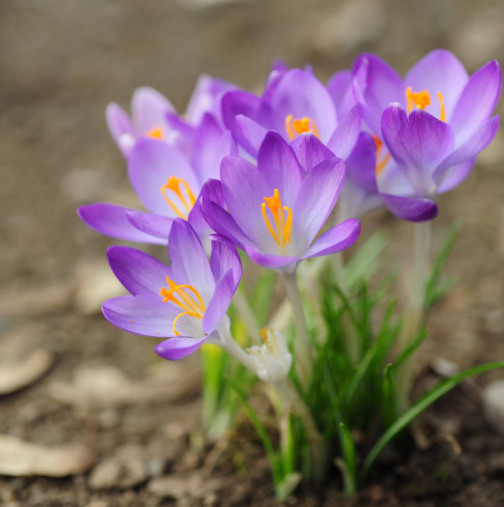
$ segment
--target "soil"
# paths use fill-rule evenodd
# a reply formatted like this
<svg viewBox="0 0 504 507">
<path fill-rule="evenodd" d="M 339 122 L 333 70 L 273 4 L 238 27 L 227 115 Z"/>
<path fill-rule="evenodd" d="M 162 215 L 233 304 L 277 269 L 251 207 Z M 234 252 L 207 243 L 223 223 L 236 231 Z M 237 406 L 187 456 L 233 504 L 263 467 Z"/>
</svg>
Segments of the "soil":
<svg viewBox="0 0 504 507">
<path fill-rule="evenodd" d="M 283 58 L 293 67 L 311 63 L 322 80 L 350 64 L 360 51 L 375 51 L 403 72 L 428 50 L 444 46 L 455 52 L 471 72 L 493 57 L 502 60 L 504 49 L 504 8 L 500 0 L 458 0 L 410 2 L 399 0 L 246 0 L 203 4 L 195 1 L 75 0 L 2 0 L 0 7 L 0 238 L 0 358 L 10 346 L 21 358 L 38 346 L 54 352 L 55 365 L 37 382 L 13 394 L 0 397 L 0 433 L 43 445 L 84 443 L 94 456 L 95 466 L 84 473 L 65 478 L 0 476 L 0 505 L 13 507 L 68 506 L 94 507 L 184 505 L 281 505 L 274 500 L 268 463 L 251 427 L 244 423 L 229 436 L 229 444 L 206 445 L 200 437 L 200 397 L 193 385 L 174 394 L 103 404 L 87 403 L 81 387 L 71 385 L 75 373 L 87 368 L 110 367 L 142 386 L 156 366 L 167 372 L 172 364 L 155 362 L 151 340 L 123 333 L 109 325 L 99 313 L 99 302 L 115 289 L 103 273 L 105 247 L 115 242 L 90 231 L 75 217 L 77 205 L 98 201 L 136 205 L 121 156 L 109 138 L 104 119 L 105 105 L 112 100 L 126 106 L 135 87 L 148 84 L 167 94 L 179 110 L 183 110 L 199 73 L 207 72 L 251 89 L 259 89 L 274 58 Z M 438 357 L 462 367 L 504 358 L 504 141 L 502 133 L 481 157 L 467 182 L 440 200 L 440 215 L 435 221 L 434 244 L 439 246 L 450 223 L 459 218 L 464 225 L 447 270 L 460 282 L 432 312 L 430 337 L 421 351 L 419 390 L 433 379 L 428 367 Z M 349 502 L 340 496 L 338 473 L 321 492 L 302 487 L 285 505 L 500 507 L 504 504 L 504 438 L 484 421 L 478 390 L 504 374 L 501 370 L 478 378 L 472 389 L 459 388 L 429 411 L 421 425 L 430 437 L 427 450 L 411 445 L 406 455 L 385 454 L 359 497 Z M 412 227 L 380 211 L 363 220 L 365 237 L 379 225 L 386 228 L 391 239 L 385 257 L 395 264 L 407 263 L 411 246 Z M 147 470 L 131 468 L 106 484 L 96 479 L 96 468 L 119 454 L 129 463 L 148 463 Z M 54 383 L 75 391 L 66 402 L 54 395 Z M 174 375 L 184 379 L 183 368 Z"/>
</svg>

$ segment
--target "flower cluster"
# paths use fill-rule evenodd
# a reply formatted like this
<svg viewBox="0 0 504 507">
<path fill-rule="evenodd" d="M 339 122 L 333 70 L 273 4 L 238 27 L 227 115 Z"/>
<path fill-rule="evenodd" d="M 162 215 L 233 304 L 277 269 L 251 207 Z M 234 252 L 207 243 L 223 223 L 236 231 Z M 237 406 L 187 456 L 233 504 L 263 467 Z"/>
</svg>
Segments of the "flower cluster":
<svg viewBox="0 0 504 507">
<path fill-rule="evenodd" d="M 386 206 L 396 217 L 413 222 L 427 222 L 438 216 L 437 196 L 458 186 L 468 175 L 478 154 L 495 138 L 499 117 L 492 116 L 502 88 L 499 64 L 493 60 L 470 76 L 455 56 L 446 50 L 434 50 L 416 63 L 404 78 L 375 54 L 361 54 L 351 69 L 337 72 L 325 86 L 310 69 L 290 69 L 282 63 L 274 64 L 260 96 L 247 92 L 232 84 L 204 76 L 200 78 L 185 114 L 179 115 L 167 98 L 151 88 L 139 88 L 133 95 L 130 115 L 115 103 L 108 106 L 106 116 L 110 132 L 125 159 L 131 184 L 145 210 L 130 209 L 108 203 L 89 204 L 78 209 L 82 221 L 100 233 L 119 239 L 167 246 L 170 266 L 135 248 L 116 246 L 108 250 L 109 266 L 130 294 L 104 302 L 103 313 L 112 324 L 133 333 L 166 339 L 154 347 L 159 356 L 174 361 L 192 353 L 205 343 L 218 345 L 264 381 L 277 388 L 293 407 L 301 407 L 288 380 L 293 376 L 300 391 L 307 392 L 316 358 L 316 347 L 307 327 L 296 277 L 298 266 L 307 259 L 338 253 L 352 246 L 360 236 L 360 217 L 369 211 Z M 243 263 L 249 260 L 281 275 L 293 309 L 296 335 L 290 342 L 275 329 L 263 328 L 254 346 L 245 349 L 232 336 L 228 309 L 238 297 Z M 313 441 L 317 441 L 316 427 L 305 408 L 298 411 Z M 246 308 L 244 320 L 250 323 L 250 308 Z M 256 323 L 251 323 L 249 331 L 260 329 Z"/>
</svg>

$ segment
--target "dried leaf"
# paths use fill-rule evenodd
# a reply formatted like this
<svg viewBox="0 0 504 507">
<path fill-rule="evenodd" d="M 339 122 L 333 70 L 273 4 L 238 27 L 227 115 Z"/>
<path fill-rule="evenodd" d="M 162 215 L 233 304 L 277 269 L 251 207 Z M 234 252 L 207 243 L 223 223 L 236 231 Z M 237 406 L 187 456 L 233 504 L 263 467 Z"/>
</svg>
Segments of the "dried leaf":
<svg viewBox="0 0 504 507">
<path fill-rule="evenodd" d="M 81 444 L 71 444 L 55 447 L 48 447 L 39 445 L 8 436 L 0 435 L 0 475 L 17 476 L 32 476 L 37 475 L 51 477 L 62 477 L 82 473 L 88 470 L 93 463 L 94 459 L 88 449 Z"/>
</svg>

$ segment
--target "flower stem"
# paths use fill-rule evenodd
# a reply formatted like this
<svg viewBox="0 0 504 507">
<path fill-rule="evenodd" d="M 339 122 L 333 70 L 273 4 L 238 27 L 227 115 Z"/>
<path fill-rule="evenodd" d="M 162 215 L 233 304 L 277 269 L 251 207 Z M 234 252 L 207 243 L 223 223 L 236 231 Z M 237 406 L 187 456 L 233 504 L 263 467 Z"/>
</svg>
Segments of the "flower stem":
<svg viewBox="0 0 504 507">
<path fill-rule="evenodd" d="M 259 335 L 260 330 L 253 312 L 246 297 L 239 288 L 235 293 L 233 297 L 233 303 L 240 316 L 243 320 L 247 328 L 247 333 L 252 341 L 255 345 L 259 345 L 261 343 Z"/>
<path fill-rule="evenodd" d="M 429 220 L 415 224 L 414 235 L 414 250 L 412 283 L 408 306 L 405 316 L 404 327 L 399 339 L 399 351 L 404 350 L 419 334 L 424 324 L 425 314 L 425 285 L 428 278 L 430 266 L 429 262 L 431 243 L 431 224 Z M 414 374 L 413 353 L 403 364 L 397 374 L 396 381 L 398 414 L 402 414 L 409 406 Z"/>
<path fill-rule="evenodd" d="M 282 273 L 282 277 L 288 298 L 292 307 L 294 320 L 297 332 L 297 338 L 294 345 L 299 378 L 302 386 L 306 388 L 310 379 L 313 360 L 313 347 L 309 335 L 305 318 L 301 297 L 297 283 L 295 271 L 291 273 Z"/>
</svg>

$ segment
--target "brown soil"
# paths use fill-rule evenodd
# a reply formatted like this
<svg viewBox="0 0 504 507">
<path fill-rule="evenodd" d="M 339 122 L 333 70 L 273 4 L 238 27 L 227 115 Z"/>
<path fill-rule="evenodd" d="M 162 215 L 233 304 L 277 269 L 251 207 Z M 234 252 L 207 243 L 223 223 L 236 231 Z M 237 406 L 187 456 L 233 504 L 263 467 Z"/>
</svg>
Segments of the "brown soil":
<svg viewBox="0 0 504 507">
<path fill-rule="evenodd" d="M 322 79 L 350 64 L 359 51 L 375 51 L 403 71 L 428 50 L 441 46 L 454 50 L 471 71 L 490 59 L 503 57 L 504 8 L 499 0 L 404 2 L 400 0 L 247 0 L 190 11 L 175 1 L 89 0 L 85 2 L 52 0 L 1 0 L 0 15 L 0 201 L 2 205 L 0 264 L 0 357 L 7 341 L 27 350 L 39 343 L 57 354 L 56 364 L 40 381 L 15 394 L 0 398 L 0 432 L 47 446 L 79 441 L 89 446 L 99 464 L 127 445 L 140 446 L 149 465 L 147 474 L 132 486 L 118 484 L 106 489 L 91 488 L 92 471 L 65 479 L 0 477 L 0 506 L 86 506 L 91 507 L 185 505 L 275 505 L 268 464 L 252 429 L 245 424 L 222 450 L 215 450 L 198 439 L 200 403 L 197 393 L 187 393 L 172 401 L 161 398 L 92 408 L 65 404 L 49 395 L 54 382 L 68 383 L 81 367 L 113 366 L 135 381 L 144 382 L 155 362 L 151 341 L 123 333 L 109 325 L 97 311 L 85 310 L 76 297 L 83 282 L 82 269 L 104 259 L 105 246 L 115 243 L 88 230 L 76 217 L 76 205 L 100 200 L 121 203 L 135 203 L 127 181 L 124 163 L 106 131 L 103 112 L 108 101 L 115 100 L 126 106 L 135 87 L 148 84 L 162 90 L 182 111 L 198 74 L 207 72 L 250 88 L 259 88 L 272 61 L 279 56 L 293 66 L 311 62 Z M 466 184 L 440 199 L 441 215 L 435 222 L 434 244 L 439 245 L 450 222 L 459 217 L 465 222 L 448 270 L 460 278 L 459 284 L 433 312 L 430 336 L 422 351 L 422 366 L 435 357 L 443 357 L 462 367 L 504 357 L 504 174 L 501 167 L 504 156 L 504 141 L 501 134 L 482 157 Z M 461 388 L 431 410 L 423 425 L 429 429 L 443 427 L 452 437 L 434 436 L 429 450 L 410 450 L 406 457 L 388 453 L 376 467 L 362 495 L 352 503 L 342 500 L 337 477 L 322 491 L 302 490 L 285 505 L 346 505 L 498 507 L 504 505 L 504 439 L 484 423 L 478 397 Z M 387 254 L 394 264 L 406 261 L 410 252 L 411 227 L 380 212 L 363 222 L 366 235 L 377 225 L 387 226 L 392 241 Z M 164 477 L 182 478 L 191 473 L 203 493 L 183 495 L 178 501 L 155 492 L 154 481 Z M 480 387 L 504 373 L 495 372 L 477 380 Z M 208 451 L 217 461 L 209 464 Z"/>
</svg>

